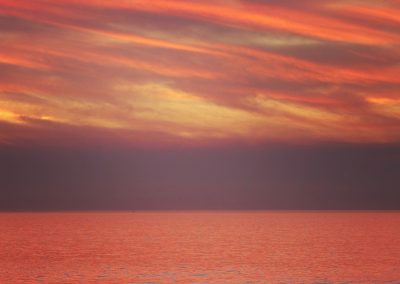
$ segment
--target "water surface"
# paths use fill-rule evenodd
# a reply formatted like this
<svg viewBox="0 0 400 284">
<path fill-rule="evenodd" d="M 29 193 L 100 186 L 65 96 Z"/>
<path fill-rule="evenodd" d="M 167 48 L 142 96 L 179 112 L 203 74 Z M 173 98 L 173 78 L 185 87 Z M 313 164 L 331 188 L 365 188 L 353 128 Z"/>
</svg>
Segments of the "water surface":
<svg viewBox="0 0 400 284">
<path fill-rule="evenodd" d="M 76 213 L 0 213 L 0 283 L 219 283 L 400 283 L 400 213 L 392 212 L 190 212 L 156 212 Z"/>
</svg>

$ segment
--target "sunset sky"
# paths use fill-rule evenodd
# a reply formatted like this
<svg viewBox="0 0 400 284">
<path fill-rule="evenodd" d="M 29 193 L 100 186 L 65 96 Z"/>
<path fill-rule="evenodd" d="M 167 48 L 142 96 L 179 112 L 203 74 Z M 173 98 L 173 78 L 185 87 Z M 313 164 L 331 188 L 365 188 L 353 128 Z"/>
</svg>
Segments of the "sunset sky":
<svg viewBox="0 0 400 284">
<path fill-rule="evenodd" d="M 400 166 L 400 0 L 264 0 L 216 0 L 212 1 L 144 0 L 86 0 L 0 0 L 0 159 L 0 189 L 5 192 L 0 208 L 40 208 L 51 202 L 66 207 L 84 207 L 88 195 L 100 195 L 104 200 L 96 203 L 100 209 L 112 195 L 115 202 L 109 207 L 130 207 L 129 199 L 138 207 L 160 207 L 164 199 L 172 208 L 181 202 L 201 207 L 213 200 L 211 207 L 264 207 L 264 200 L 287 207 L 295 206 L 284 197 L 296 191 L 304 207 L 321 203 L 323 207 L 395 207 L 400 181 L 396 177 Z M 368 196 L 365 202 L 353 203 L 363 192 Z M 245 205 L 239 203 L 244 197 L 248 198 Z M 183 190 L 192 187 L 192 193 Z"/>
</svg>

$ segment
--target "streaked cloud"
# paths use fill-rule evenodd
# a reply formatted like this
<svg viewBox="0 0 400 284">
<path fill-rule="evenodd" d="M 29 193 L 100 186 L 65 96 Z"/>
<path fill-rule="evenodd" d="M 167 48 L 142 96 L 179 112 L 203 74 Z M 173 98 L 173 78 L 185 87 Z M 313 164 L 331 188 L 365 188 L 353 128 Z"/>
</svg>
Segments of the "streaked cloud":
<svg viewBox="0 0 400 284">
<path fill-rule="evenodd" d="M 1 143 L 39 143 L 51 141 L 62 143 L 55 136 L 82 137 L 82 131 L 86 131 L 85 142 L 96 143 L 101 139 L 118 143 L 187 143 L 191 144 L 245 142 L 287 141 L 296 143 L 323 141 L 400 143 L 400 13 L 400 3 L 396 1 L 320 1 L 308 0 L 301 3 L 293 1 L 125 1 L 26 0 L 12 1 L 0 0 L 0 139 Z"/>
</svg>

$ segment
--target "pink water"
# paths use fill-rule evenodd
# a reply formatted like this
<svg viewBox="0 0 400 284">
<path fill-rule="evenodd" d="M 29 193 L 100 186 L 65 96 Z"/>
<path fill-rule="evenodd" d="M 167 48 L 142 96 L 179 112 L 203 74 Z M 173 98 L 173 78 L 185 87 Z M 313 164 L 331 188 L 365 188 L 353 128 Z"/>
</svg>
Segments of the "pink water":
<svg viewBox="0 0 400 284">
<path fill-rule="evenodd" d="M 386 283 L 400 283 L 400 213 L 344 212 L 187 212 L 135 212 L 100 213 L 0 213 L 0 283 L 194 283 Z"/>
</svg>

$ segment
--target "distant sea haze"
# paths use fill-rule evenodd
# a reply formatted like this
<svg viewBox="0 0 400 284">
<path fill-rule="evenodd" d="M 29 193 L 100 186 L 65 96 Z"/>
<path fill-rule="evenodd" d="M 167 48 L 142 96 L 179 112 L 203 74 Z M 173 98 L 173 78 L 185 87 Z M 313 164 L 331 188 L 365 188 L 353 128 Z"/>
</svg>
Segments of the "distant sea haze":
<svg viewBox="0 0 400 284">
<path fill-rule="evenodd" d="M 97 212 L 39 213 L 0 213 L 0 283 L 201 283 L 379 283 L 400 283 L 400 212 L 332 212 L 238 211 L 190 211 L 174 212 L 150 211 L 138 212 Z"/>
</svg>

